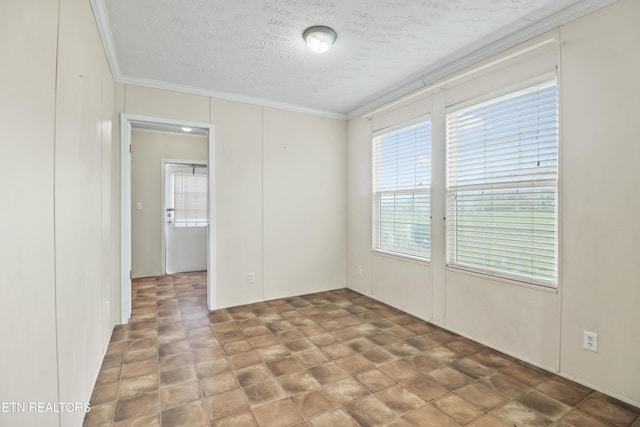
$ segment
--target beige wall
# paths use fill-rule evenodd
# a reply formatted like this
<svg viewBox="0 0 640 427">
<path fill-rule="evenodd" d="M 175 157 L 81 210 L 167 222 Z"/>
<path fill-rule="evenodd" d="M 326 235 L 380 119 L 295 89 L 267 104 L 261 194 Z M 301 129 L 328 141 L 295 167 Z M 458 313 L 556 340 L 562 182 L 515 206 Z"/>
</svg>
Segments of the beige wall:
<svg viewBox="0 0 640 427">
<path fill-rule="evenodd" d="M 117 284 L 112 248 L 113 238 L 117 233 L 112 224 L 112 199 L 117 198 L 118 190 L 112 186 L 112 128 L 115 114 L 114 101 L 114 84 L 102 47 L 90 5 L 81 0 L 67 0 L 60 2 L 55 141 L 55 225 L 57 334 L 59 390 L 59 400 L 65 402 L 88 401 L 116 318 L 112 309 L 112 290 Z M 61 425 L 78 425 L 83 417 L 83 413 L 60 413 Z"/>
<path fill-rule="evenodd" d="M 3 2 L 0 8 L 0 57 L 4 59 L 0 72 L 0 127 L 2 131 L 0 150 L 3 166 L 0 170 L 2 182 L 14 186 L 21 179 L 19 187 L 6 185 L 3 197 L 4 208 L 0 212 L 0 284 L 2 291 L 0 302 L 0 340 L 3 349 L 0 363 L 3 379 L 0 388 L 0 402 L 42 401 L 58 401 L 57 378 L 54 258 L 54 193 L 53 189 L 54 163 L 55 90 L 57 19 L 58 10 L 57 3 L 42 0 L 29 2 Z M 0 414 L 0 423 L 8 425 L 58 425 L 57 414 L 40 415 Z"/>
<path fill-rule="evenodd" d="M 184 135 L 133 129 L 131 140 L 131 183 L 132 211 L 131 215 L 132 225 L 132 277 L 144 277 L 155 276 L 164 274 L 162 260 L 163 255 L 162 230 L 164 224 L 161 216 L 163 211 L 162 202 L 162 159 L 197 161 L 207 162 L 208 142 L 207 137 L 195 135 Z M 136 202 L 142 202 L 142 210 L 136 210 Z"/>
<path fill-rule="evenodd" d="M 2 173 L 6 183 L 21 183 L 5 196 L 6 209 L 2 212 L 0 253 L 3 294 L 1 305 L 0 339 L 5 350 L 0 361 L 4 379 L 0 391 L 0 402 L 88 402 L 114 323 L 114 279 L 117 272 L 113 244 L 117 233 L 113 224 L 113 201 L 117 194 L 113 185 L 112 129 L 114 114 L 114 86 L 89 3 L 81 0 L 63 0 L 59 2 L 4 2 L 0 14 L 0 57 L 11 58 L 0 70 L 0 117 L 4 134 L 0 148 L 6 161 Z M 83 412 L 58 413 L 0 413 L 0 425 L 81 425 Z"/>
<path fill-rule="evenodd" d="M 263 237 L 264 298 L 269 299 L 346 287 L 346 122 L 272 109 L 265 108 L 263 115 Z"/>
<path fill-rule="evenodd" d="M 125 85 L 125 113 L 181 120 L 212 123 L 215 127 L 215 165 L 209 169 L 215 176 L 215 298 L 218 308 L 346 286 L 346 122 L 241 103 L 134 86 Z M 255 284 L 247 284 L 247 275 L 255 272 Z"/>
<path fill-rule="evenodd" d="M 561 237 L 563 245 L 563 270 L 561 370 L 570 376 L 578 378 L 640 405 L 640 308 L 640 264 L 638 260 L 640 240 L 640 144 L 638 138 L 640 127 L 636 118 L 640 104 L 640 56 L 637 51 L 640 44 L 640 3 L 634 0 L 624 0 L 562 28 L 562 37 L 568 43 L 563 51 L 562 108 L 564 143 L 562 147 L 562 200 L 563 224 Z M 585 329 L 599 333 L 599 352 L 592 353 L 581 350 L 582 333 Z"/>
<path fill-rule="evenodd" d="M 623 0 L 539 38 L 558 36 L 566 42 L 559 55 L 549 46 L 455 85 L 419 98 L 424 112 L 431 112 L 433 121 L 432 246 L 434 252 L 431 262 L 422 264 L 371 253 L 371 123 L 363 117 L 350 120 L 348 127 L 348 273 L 349 287 L 377 298 L 451 330 L 640 406 L 640 343 L 637 331 L 640 319 L 637 303 L 640 299 L 638 248 L 640 237 L 640 200 L 636 197 L 640 183 L 638 128 L 633 120 L 640 101 L 640 57 L 636 54 L 640 33 L 636 23 L 640 13 L 640 4 L 632 0 Z M 557 291 L 515 284 L 445 268 L 444 188 L 445 154 L 444 108 L 469 97 L 499 89 L 515 76 L 525 79 L 547 71 L 559 62 L 560 68 L 561 113 L 560 230 L 560 282 Z M 599 333 L 599 350 L 596 354 L 582 349 L 583 329 Z"/>
<path fill-rule="evenodd" d="M 262 151 L 262 139 L 263 108 L 259 106 L 215 99 L 211 99 L 211 123 L 215 124 L 216 226 L 216 291 L 217 303 L 221 306 L 230 306 L 263 300 L 264 277 L 263 272 L 263 261 L 262 180 L 263 172 Z M 247 285 L 247 272 L 255 272 L 256 280 L 254 285 Z"/>
</svg>

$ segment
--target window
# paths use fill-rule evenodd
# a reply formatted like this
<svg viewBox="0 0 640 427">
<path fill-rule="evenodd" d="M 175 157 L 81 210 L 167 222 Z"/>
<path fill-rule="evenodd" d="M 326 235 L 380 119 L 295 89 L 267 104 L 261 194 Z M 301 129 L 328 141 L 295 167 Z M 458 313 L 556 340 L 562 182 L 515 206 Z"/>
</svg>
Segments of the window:
<svg viewBox="0 0 640 427">
<path fill-rule="evenodd" d="M 431 123 L 423 118 L 420 122 L 378 132 L 373 134 L 373 249 L 423 258 L 430 258 L 430 190 L 431 168 Z"/>
<path fill-rule="evenodd" d="M 176 227 L 202 227 L 207 226 L 207 167 L 189 166 L 176 167 L 172 174 L 172 180 L 173 190 L 171 193 L 173 197 L 174 219 L 174 223 Z"/>
<path fill-rule="evenodd" d="M 447 112 L 447 223 L 448 265 L 535 284 L 555 286 L 557 282 L 557 249 L 558 127 L 558 99 L 556 82 L 553 81 L 466 108 Z"/>
</svg>

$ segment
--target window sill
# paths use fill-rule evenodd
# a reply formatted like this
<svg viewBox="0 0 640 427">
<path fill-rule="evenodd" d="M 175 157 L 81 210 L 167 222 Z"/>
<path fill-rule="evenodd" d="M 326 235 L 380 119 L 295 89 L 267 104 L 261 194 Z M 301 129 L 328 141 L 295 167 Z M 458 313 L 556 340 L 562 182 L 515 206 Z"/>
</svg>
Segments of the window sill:
<svg viewBox="0 0 640 427">
<path fill-rule="evenodd" d="M 516 286 L 549 293 L 558 294 L 558 286 L 547 285 L 530 283 L 513 279 L 476 271 L 456 266 L 446 265 L 446 271 L 475 277 L 501 284 Z"/>
<path fill-rule="evenodd" d="M 430 265 L 431 261 L 430 259 L 409 255 L 392 252 L 382 250 L 378 249 L 373 249 L 372 252 L 373 254 L 395 259 L 421 264 L 426 264 Z"/>
</svg>

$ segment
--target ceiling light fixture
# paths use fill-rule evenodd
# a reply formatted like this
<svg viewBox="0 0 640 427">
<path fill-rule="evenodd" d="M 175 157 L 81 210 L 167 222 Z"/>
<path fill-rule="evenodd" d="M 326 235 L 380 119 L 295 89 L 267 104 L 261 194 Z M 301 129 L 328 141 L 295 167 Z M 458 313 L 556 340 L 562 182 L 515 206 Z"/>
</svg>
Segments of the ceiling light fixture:
<svg viewBox="0 0 640 427">
<path fill-rule="evenodd" d="M 182 129 L 184 132 L 188 132 L 187 133 L 192 131 L 193 129 L 189 127 L 182 127 Z"/>
<path fill-rule="evenodd" d="M 304 30 L 303 37 L 309 47 L 312 51 L 320 53 L 328 51 L 337 38 L 337 34 L 332 28 L 325 26 L 313 26 Z"/>
</svg>

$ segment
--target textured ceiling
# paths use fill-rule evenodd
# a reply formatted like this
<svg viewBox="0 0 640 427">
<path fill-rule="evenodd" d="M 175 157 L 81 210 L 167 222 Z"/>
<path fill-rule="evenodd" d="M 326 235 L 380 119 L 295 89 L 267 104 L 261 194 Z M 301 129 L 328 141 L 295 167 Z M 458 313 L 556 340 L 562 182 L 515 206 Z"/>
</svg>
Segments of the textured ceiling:
<svg viewBox="0 0 640 427">
<path fill-rule="evenodd" d="M 107 13 L 98 20 L 103 38 L 108 35 L 108 54 L 118 80 L 158 86 L 189 87 L 191 91 L 214 92 L 233 99 L 244 97 L 335 113 L 347 114 L 408 82 L 460 58 L 473 49 L 479 49 L 524 30 L 578 6 L 594 8 L 596 4 L 608 2 L 592 0 L 239 0 L 93 0 L 95 10 Z M 328 53 L 318 54 L 307 49 L 302 38 L 303 29 L 313 25 L 328 25 L 336 30 L 338 37 L 334 46 Z"/>
</svg>

